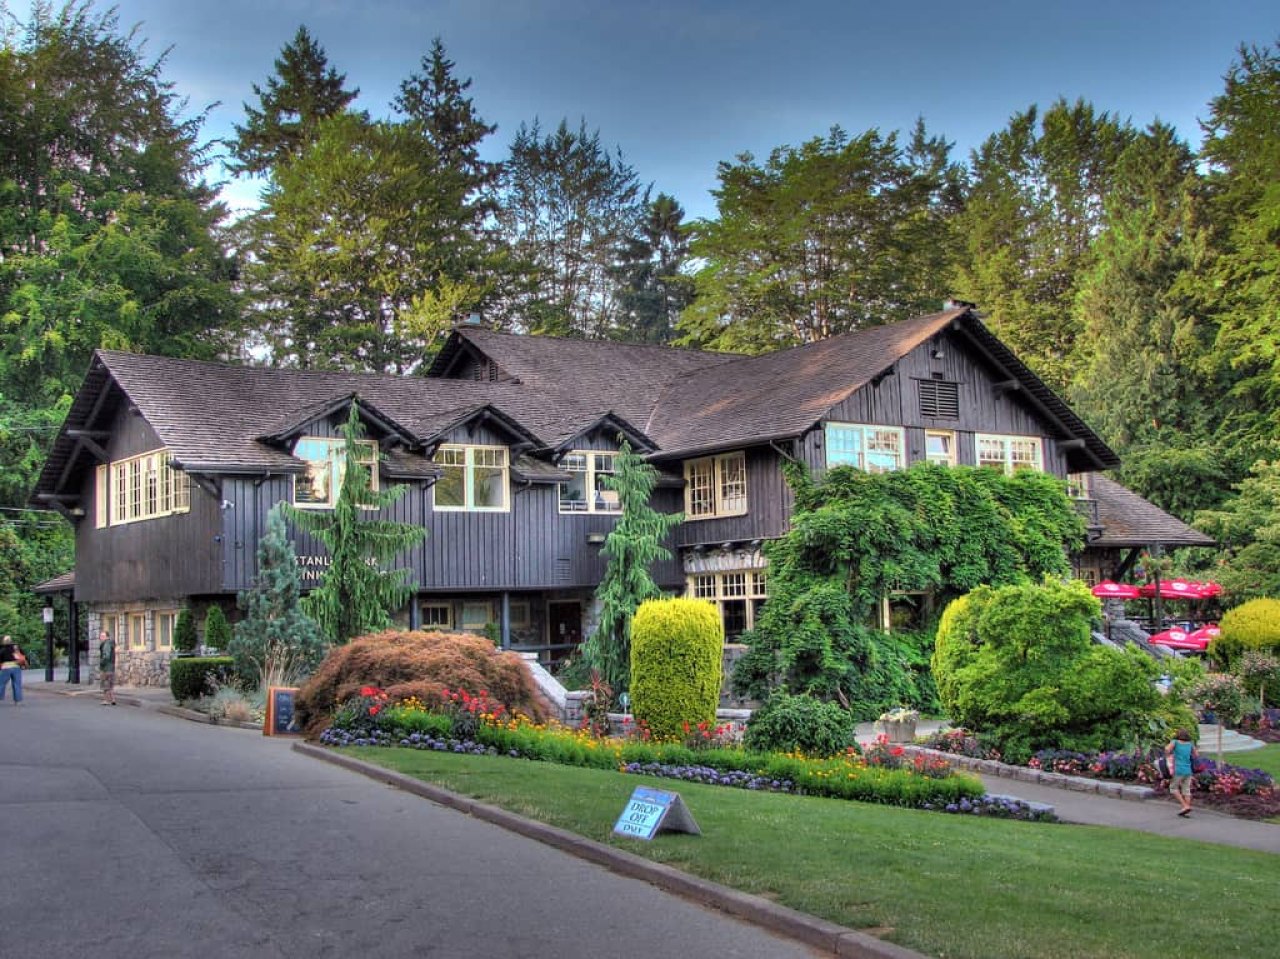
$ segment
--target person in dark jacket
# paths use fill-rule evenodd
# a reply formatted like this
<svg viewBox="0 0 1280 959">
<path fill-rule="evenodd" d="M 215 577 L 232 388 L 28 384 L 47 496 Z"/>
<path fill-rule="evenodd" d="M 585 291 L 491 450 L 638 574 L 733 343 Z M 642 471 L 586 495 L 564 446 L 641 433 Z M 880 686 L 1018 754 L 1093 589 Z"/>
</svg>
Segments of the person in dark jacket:
<svg viewBox="0 0 1280 959">
<path fill-rule="evenodd" d="M 14 705 L 21 704 L 23 699 L 22 684 L 22 670 L 27 666 L 27 660 L 20 647 L 14 643 L 9 635 L 5 635 L 0 642 L 0 701 L 4 700 L 7 687 L 12 685 Z"/>
<path fill-rule="evenodd" d="M 103 705 L 117 705 L 114 688 L 116 665 L 116 651 L 114 641 L 106 630 L 102 630 L 99 635 L 99 676 Z"/>
</svg>

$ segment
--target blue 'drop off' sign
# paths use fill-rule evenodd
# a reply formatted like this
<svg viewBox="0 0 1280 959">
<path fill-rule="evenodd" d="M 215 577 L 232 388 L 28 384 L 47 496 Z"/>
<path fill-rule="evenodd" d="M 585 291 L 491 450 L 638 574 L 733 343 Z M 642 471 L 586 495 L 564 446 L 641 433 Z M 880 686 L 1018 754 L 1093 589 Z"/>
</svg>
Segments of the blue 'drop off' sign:
<svg viewBox="0 0 1280 959">
<path fill-rule="evenodd" d="M 701 835 L 700 830 L 678 793 L 661 791 L 648 787 L 636 787 L 614 826 L 613 833 L 649 841 L 658 831 L 675 831 Z"/>
</svg>

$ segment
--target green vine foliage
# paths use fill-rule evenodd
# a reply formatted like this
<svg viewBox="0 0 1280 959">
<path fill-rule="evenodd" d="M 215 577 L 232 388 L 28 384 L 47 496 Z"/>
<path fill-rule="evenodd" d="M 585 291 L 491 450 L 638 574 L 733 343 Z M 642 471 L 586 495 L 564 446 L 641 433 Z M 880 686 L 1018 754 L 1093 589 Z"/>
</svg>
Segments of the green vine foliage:
<svg viewBox="0 0 1280 959">
<path fill-rule="evenodd" d="M 839 701 L 862 719 L 872 719 L 891 706 L 908 703 L 927 710 L 936 704 L 920 636 L 905 640 L 876 628 L 875 614 L 881 598 L 895 591 L 932 592 L 936 607 L 983 584 L 1003 585 L 1069 574 L 1069 552 L 1083 545 L 1085 526 L 1059 479 L 1027 470 L 1008 478 L 995 470 L 918 464 L 903 471 L 872 475 L 850 467 L 834 467 L 818 482 L 796 463 L 785 467 L 796 501 L 790 533 L 764 547 L 769 560 L 770 598 L 754 631 L 743 636 L 749 647 L 735 670 L 733 684 L 738 693 L 763 700 L 777 687 Z"/>
</svg>

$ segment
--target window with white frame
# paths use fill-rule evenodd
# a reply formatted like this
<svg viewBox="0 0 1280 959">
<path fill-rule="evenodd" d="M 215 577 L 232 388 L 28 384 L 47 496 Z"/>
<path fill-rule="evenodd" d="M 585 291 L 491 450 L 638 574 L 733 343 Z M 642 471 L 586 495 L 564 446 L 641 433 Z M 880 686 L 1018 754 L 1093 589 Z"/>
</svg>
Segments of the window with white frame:
<svg viewBox="0 0 1280 959">
<path fill-rule="evenodd" d="M 572 476 L 568 483 L 559 484 L 559 508 L 561 513 L 582 512 L 594 512 L 617 513 L 622 511 L 617 491 L 605 488 L 604 478 L 614 474 L 617 454 L 612 452 L 574 451 L 563 456 L 561 467 Z"/>
<path fill-rule="evenodd" d="M 305 463 L 305 473 L 294 477 L 294 502 L 299 508 L 316 509 L 332 509 L 336 504 L 346 470 L 345 439 L 326 437 L 301 437 L 294 446 L 293 455 Z M 371 440 L 358 440 L 357 445 L 357 459 L 369 472 L 371 489 L 378 489 L 377 444 Z"/>
<path fill-rule="evenodd" d="M 110 505 L 110 525 L 117 525 L 161 517 L 189 511 L 189 478 L 185 473 L 171 468 L 169 451 L 161 449 L 111 463 L 108 483 L 103 483 L 104 475 L 100 470 L 97 478 L 102 486 L 109 486 L 109 491 L 99 490 L 96 499 L 97 505 L 102 508 L 109 499 Z"/>
<path fill-rule="evenodd" d="M 692 597 L 715 602 L 719 609 L 724 627 L 725 642 L 736 642 L 743 632 L 754 628 L 767 596 L 765 572 L 757 570 L 736 570 L 714 573 L 702 573 L 691 575 L 688 581 L 688 594 Z"/>
<path fill-rule="evenodd" d="M 1068 496 L 1079 499 L 1087 499 L 1091 497 L 1091 474 L 1086 472 L 1068 473 L 1066 480 Z"/>
<path fill-rule="evenodd" d="M 955 432 L 947 430 L 925 430 L 925 458 L 927 462 L 945 466 L 956 466 L 956 447 Z"/>
<path fill-rule="evenodd" d="M 95 476 L 95 528 L 105 528 L 109 523 L 109 513 L 110 509 L 109 486 L 110 467 L 106 464 L 97 466 Z"/>
<path fill-rule="evenodd" d="M 433 486 L 435 509 L 443 511 L 481 511 L 500 512 L 509 510 L 508 453 L 507 447 L 458 445 L 450 444 L 439 447 L 432 461 L 441 468 L 441 475 Z"/>
<path fill-rule="evenodd" d="M 177 610 L 156 611 L 154 626 L 157 650 L 164 651 L 172 651 L 174 633 L 176 628 Z"/>
<path fill-rule="evenodd" d="M 997 468 L 1009 475 L 1022 470 L 1043 470 L 1043 464 L 1041 440 L 1037 437 L 977 434 L 976 439 L 977 465 L 981 467 Z"/>
<path fill-rule="evenodd" d="M 686 461 L 684 467 L 686 486 L 685 497 L 686 517 L 692 519 L 739 515 L 747 513 L 747 477 L 744 451 Z"/>
<path fill-rule="evenodd" d="M 869 425 L 831 422 L 825 428 L 827 466 L 851 465 L 870 473 L 882 473 L 901 469 L 904 465 L 904 433 L 901 428 Z"/>
</svg>

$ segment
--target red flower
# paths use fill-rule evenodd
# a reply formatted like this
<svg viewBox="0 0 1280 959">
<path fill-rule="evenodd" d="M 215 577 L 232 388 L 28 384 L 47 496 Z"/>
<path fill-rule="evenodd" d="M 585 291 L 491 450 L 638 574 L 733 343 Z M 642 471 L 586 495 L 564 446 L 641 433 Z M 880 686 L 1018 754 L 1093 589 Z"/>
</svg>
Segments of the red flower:
<svg viewBox="0 0 1280 959">
<path fill-rule="evenodd" d="M 382 707 L 376 705 L 369 708 L 369 712 L 370 716 L 376 716 Z"/>
</svg>

